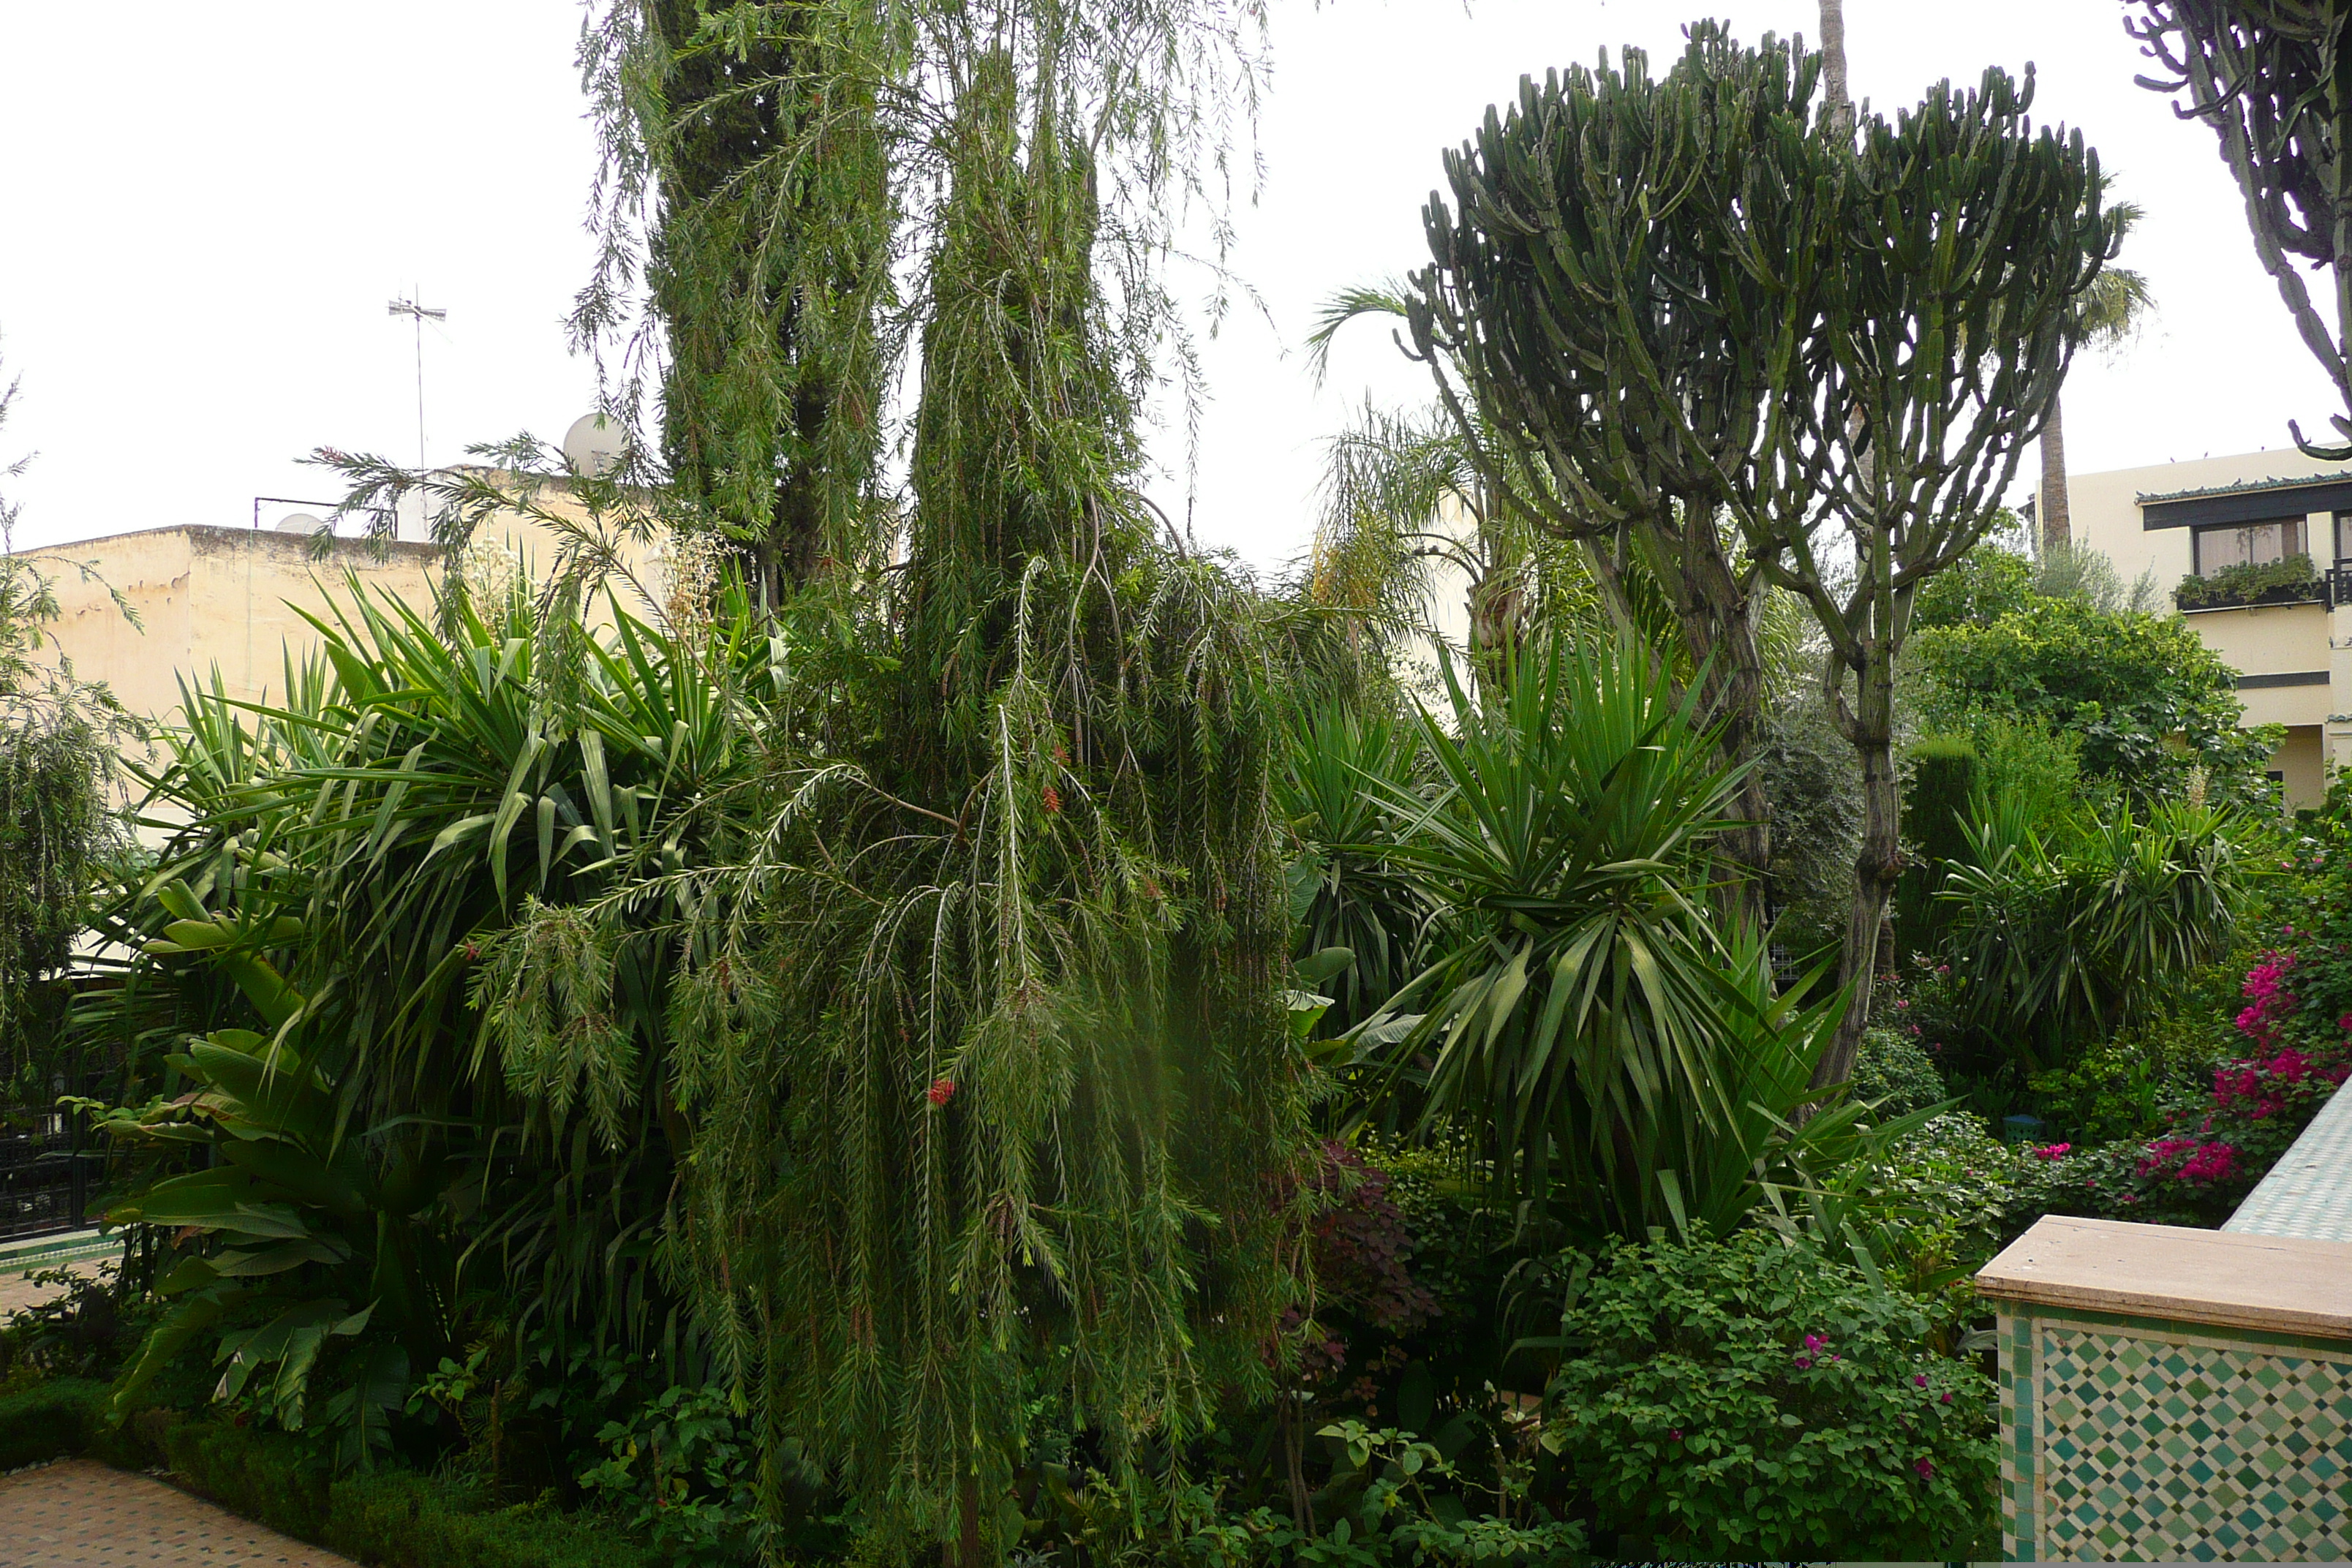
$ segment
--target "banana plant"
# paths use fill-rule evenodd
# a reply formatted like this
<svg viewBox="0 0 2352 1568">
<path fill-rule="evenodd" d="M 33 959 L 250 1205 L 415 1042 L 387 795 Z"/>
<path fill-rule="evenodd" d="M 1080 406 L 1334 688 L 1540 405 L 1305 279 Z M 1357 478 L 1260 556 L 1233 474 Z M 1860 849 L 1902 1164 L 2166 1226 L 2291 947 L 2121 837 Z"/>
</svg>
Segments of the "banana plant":
<svg viewBox="0 0 2352 1568">
<path fill-rule="evenodd" d="M 431 1357 L 446 1346 L 451 1274 L 446 1252 L 425 1215 L 448 1174 L 405 1117 L 354 1131 L 352 1100 L 303 1045 L 310 1004 L 272 965 L 263 950 L 300 940 L 299 921 L 208 911 L 186 885 L 169 882 L 155 896 L 174 918 L 146 951 L 158 959 L 186 957 L 215 964 L 236 983 L 269 1030 L 217 1029 L 168 1059 L 194 1089 L 176 1098 L 109 1113 L 99 1125 L 112 1137 L 152 1146 L 196 1146 L 208 1153 L 207 1167 L 153 1178 L 107 1211 L 110 1225 L 142 1224 L 175 1232 L 185 1253 L 157 1285 L 172 1303 L 114 1390 L 113 1413 L 125 1415 L 156 1375 L 205 1336 L 214 1335 L 216 1401 L 265 1386 L 278 1424 L 298 1430 L 309 1420 L 314 1373 L 332 1341 L 376 1334 L 339 1362 L 349 1384 L 327 1404 L 346 1463 L 363 1466 L 389 1441 L 388 1419 L 404 1398 L 412 1353 Z"/>
</svg>

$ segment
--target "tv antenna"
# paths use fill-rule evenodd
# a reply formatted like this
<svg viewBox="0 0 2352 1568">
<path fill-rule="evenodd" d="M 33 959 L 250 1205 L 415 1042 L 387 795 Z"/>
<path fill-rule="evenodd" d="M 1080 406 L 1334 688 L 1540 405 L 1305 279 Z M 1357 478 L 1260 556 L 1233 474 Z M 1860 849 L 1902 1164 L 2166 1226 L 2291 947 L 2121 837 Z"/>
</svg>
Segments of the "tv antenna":
<svg viewBox="0 0 2352 1568">
<path fill-rule="evenodd" d="M 422 331 L 425 321 L 446 321 L 447 313 L 446 309 L 424 307 L 413 298 L 396 299 L 387 303 L 388 315 L 410 317 L 415 329 L 416 395 L 420 471 L 426 467 L 424 387 L 422 365 Z"/>
</svg>

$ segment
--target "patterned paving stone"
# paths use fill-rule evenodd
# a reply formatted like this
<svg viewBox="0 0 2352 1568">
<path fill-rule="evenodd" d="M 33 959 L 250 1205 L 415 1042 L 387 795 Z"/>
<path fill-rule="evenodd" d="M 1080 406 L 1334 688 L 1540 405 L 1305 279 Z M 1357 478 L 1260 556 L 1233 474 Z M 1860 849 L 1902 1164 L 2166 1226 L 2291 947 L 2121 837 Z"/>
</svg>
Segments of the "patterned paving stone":
<svg viewBox="0 0 2352 1568">
<path fill-rule="evenodd" d="M 0 1568 L 349 1568 L 348 1560 L 288 1538 L 145 1476 L 134 1475 L 86 1460 L 69 1460 L 0 1478 Z"/>
</svg>

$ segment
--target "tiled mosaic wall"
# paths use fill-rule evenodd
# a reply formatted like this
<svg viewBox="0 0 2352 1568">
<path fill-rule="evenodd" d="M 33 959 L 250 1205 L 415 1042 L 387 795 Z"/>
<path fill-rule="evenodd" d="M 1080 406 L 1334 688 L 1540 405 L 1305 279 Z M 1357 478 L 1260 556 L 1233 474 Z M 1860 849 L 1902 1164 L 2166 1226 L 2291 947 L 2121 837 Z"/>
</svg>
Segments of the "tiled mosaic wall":
<svg viewBox="0 0 2352 1568">
<path fill-rule="evenodd" d="M 2010 1562 L 2171 1560 L 2252 1562 L 2352 1561 L 2352 1345 L 2095 1314 L 2030 1316 L 2004 1312 L 2000 1318 L 2006 1549 Z"/>
</svg>

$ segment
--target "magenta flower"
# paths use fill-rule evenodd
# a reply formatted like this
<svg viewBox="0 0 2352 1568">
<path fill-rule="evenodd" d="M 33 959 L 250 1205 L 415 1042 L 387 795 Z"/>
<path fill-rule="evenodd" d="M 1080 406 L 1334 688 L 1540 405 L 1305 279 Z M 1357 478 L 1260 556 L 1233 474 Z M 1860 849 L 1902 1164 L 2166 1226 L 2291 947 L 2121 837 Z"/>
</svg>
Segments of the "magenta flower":
<svg viewBox="0 0 2352 1568">
<path fill-rule="evenodd" d="M 1941 1394 L 1940 1403 L 1946 1405 L 1950 1405 L 1954 1399 L 1951 1392 L 1947 1391 Z"/>
<path fill-rule="evenodd" d="M 1677 1427 L 1669 1429 L 1668 1436 L 1671 1441 L 1681 1441 L 1683 1437 L 1683 1431 Z"/>
<path fill-rule="evenodd" d="M 1922 1479 L 1931 1478 L 1934 1473 L 1934 1467 L 1928 1458 L 1923 1458 L 1916 1461 L 1914 1468 Z"/>
<path fill-rule="evenodd" d="M 1927 1386 L 1929 1381 L 1925 1373 L 1915 1374 L 1914 1383 L 1916 1387 L 1924 1388 Z"/>
</svg>

